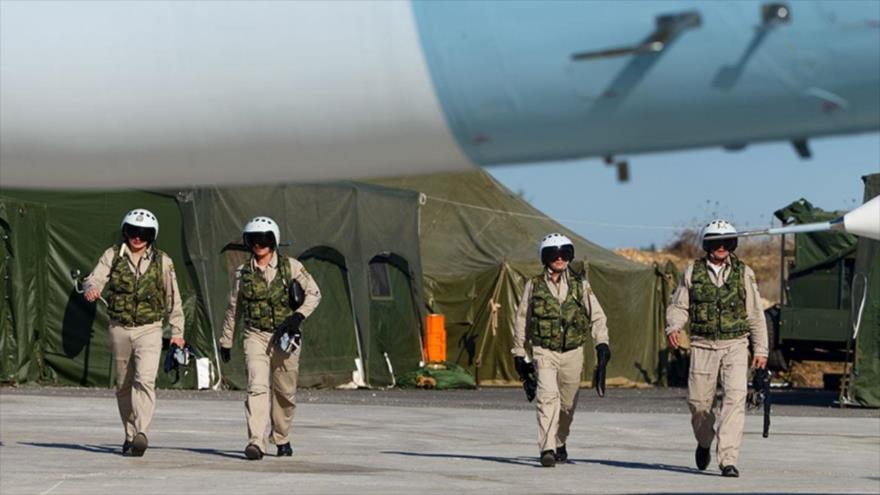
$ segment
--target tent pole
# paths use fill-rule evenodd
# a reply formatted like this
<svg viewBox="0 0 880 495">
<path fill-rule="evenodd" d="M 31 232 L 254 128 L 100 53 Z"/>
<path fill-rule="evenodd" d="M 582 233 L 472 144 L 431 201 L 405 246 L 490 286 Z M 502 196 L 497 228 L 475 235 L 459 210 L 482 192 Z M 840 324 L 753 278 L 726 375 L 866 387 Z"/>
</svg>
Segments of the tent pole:
<svg viewBox="0 0 880 495">
<path fill-rule="evenodd" d="M 211 297 L 208 296 L 209 292 L 209 288 L 207 276 L 207 270 L 205 266 L 205 255 L 200 236 L 196 235 L 199 246 L 199 261 L 202 265 L 201 276 L 204 285 L 205 293 L 204 302 L 207 315 L 207 323 L 209 326 L 211 338 L 211 342 L 214 359 L 214 364 L 217 371 L 217 375 L 215 383 L 211 385 L 211 389 L 218 390 L 223 378 L 220 362 L 219 350 L 217 344 L 217 340 L 212 319 L 214 314 L 211 302 Z M 201 231 L 199 224 L 199 217 L 196 211 L 195 196 L 193 191 L 186 192 L 180 191 L 177 196 L 181 202 L 191 202 L 194 222 L 194 231 L 197 233 Z"/>
<path fill-rule="evenodd" d="M 424 334 L 424 318 L 420 309 L 422 307 L 419 303 L 415 291 L 414 276 L 411 270 L 409 272 L 409 282 L 411 299 L 414 306 L 414 310 L 418 319 L 418 330 L 419 340 L 420 358 L 423 367 L 426 363 L 427 365 L 426 359 L 423 334 Z"/>
<path fill-rule="evenodd" d="M 507 268 L 507 263 L 503 262 L 499 269 L 492 295 L 489 301 L 489 325 L 492 330 L 494 337 L 497 329 L 497 319 L 493 319 L 493 313 L 498 310 L 495 306 L 501 287 L 503 277 Z M 484 334 L 475 361 L 475 378 L 476 384 L 479 388 L 479 373 L 482 362 L 482 358 L 485 347 L 488 340 Z M 494 318 L 498 318 L 496 314 Z"/>
<path fill-rule="evenodd" d="M 360 383 L 354 383 L 359 386 L 366 386 L 365 373 L 365 367 L 363 357 L 362 345 L 353 294 L 353 291 L 349 269 L 345 267 L 346 278 L 348 287 L 351 314 L 353 319 L 353 327 L 356 341 L 358 356 L 356 360 L 356 366 L 359 362 L 358 372 L 360 375 L 359 379 Z"/>
</svg>

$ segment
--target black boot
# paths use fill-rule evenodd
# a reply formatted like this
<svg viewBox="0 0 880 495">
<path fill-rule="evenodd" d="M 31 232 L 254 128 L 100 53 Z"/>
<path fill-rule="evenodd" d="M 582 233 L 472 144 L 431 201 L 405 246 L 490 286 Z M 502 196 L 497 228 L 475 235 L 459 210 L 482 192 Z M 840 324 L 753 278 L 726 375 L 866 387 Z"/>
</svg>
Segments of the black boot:
<svg viewBox="0 0 880 495">
<path fill-rule="evenodd" d="M 728 466 L 721 466 L 722 476 L 725 477 L 739 477 L 739 472 L 735 466 L 730 465 Z"/>
<path fill-rule="evenodd" d="M 541 452 L 540 460 L 542 467 L 554 467 L 556 463 L 556 453 L 552 450 L 546 450 Z"/>
<path fill-rule="evenodd" d="M 261 449 L 257 445 L 253 444 L 249 444 L 244 451 L 246 457 L 250 460 L 259 460 L 263 458 L 263 453 Z"/>
<path fill-rule="evenodd" d="M 555 457 L 555 461 L 558 463 L 566 463 L 568 459 L 567 450 L 565 445 L 557 446 Z"/>
<path fill-rule="evenodd" d="M 122 456 L 126 456 L 130 455 L 130 452 L 132 448 L 132 442 L 127 440 L 125 440 L 122 446 Z"/>
<path fill-rule="evenodd" d="M 139 431 L 135 436 L 131 443 L 131 455 L 135 457 L 139 457 L 143 456 L 148 447 L 148 442 L 147 438 L 145 434 Z"/>
<path fill-rule="evenodd" d="M 277 446 L 277 457 L 288 456 L 292 456 L 293 452 L 290 442 Z"/>
<path fill-rule="evenodd" d="M 707 468 L 711 460 L 710 447 L 702 447 L 698 445 L 695 452 L 695 460 L 697 468 L 702 471 Z"/>
</svg>

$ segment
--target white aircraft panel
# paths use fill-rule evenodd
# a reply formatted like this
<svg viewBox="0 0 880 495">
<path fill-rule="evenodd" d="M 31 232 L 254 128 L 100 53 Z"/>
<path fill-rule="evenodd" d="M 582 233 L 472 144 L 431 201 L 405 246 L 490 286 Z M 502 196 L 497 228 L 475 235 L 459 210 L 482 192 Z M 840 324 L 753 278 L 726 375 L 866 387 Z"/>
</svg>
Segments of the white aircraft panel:
<svg viewBox="0 0 880 495">
<path fill-rule="evenodd" d="M 451 136 L 433 90 L 409 2 L 74 2 L 3 2 L 0 23 L 0 183 L 5 187 L 71 187 L 170 186 L 307 181 L 465 169 L 471 166 Z"/>
</svg>

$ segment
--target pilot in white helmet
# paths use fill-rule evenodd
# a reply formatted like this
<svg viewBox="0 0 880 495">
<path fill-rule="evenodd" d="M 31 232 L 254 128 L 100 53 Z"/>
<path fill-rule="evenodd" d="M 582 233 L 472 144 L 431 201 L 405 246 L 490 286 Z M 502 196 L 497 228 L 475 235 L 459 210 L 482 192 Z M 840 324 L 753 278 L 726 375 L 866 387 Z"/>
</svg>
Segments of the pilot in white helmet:
<svg viewBox="0 0 880 495">
<path fill-rule="evenodd" d="M 739 477 L 737 464 L 743 432 L 749 367 L 749 342 L 754 352 L 750 367 L 765 370 L 768 353 L 768 333 L 754 272 L 733 253 L 737 247 L 736 228 L 725 219 L 714 219 L 701 229 L 699 241 L 706 255 L 687 265 L 666 315 L 667 324 L 666 333 L 670 347 L 677 349 L 682 343 L 682 328 L 690 322 L 690 367 L 688 383 L 688 402 L 692 417 L 693 432 L 696 438 L 695 463 L 699 470 L 705 470 L 711 462 L 711 444 L 716 441 L 716 460 L 722 475 L 726 477 Z M 713 412 L 719 375 L 723 388 L 717 432 L 715 427 L 716 417 Z"/>
<path fill-rule="evenodd" d="M 294 258 L 280 255 L 277 250 L 281 242 L 280 228 L 274 220 L 266 216 L 258 216 L 248 221 L 242 230 L 242 241 L 251 254 L 250 260 L 236 268 L 234 283 L 230 290 L 219 350 L 224 363 L 230 361 L 235 340 L 234 335 L 237 322 L 243 320 L 244 335 L 243 349 L 248 375 L 246 414 L 249 440 L 244 452 L 249 460 L 261 460 L 268 448 L 267 432 L 270 424 L 273 442 L 277 447 L 277 456 L 292 456 L 293 450 L 290 440 L 290 429 L 294 413 L 303 323 L 319 304 L 321 295 L 318 285 L 301 263 Z"/>
<path fill-rule="evenodd" d="M 147 432 L 154 414 L 156 401 L 155 383 L 162 347 L 163 323 L 166 319 L 171 329 L 171 343 L 183 348 L 185 344 L 184 335 L 184 314 L 172 259 L 154 245 L 159 233 L 158 218 L 148 209 L 136 208 L 125 215 L 121 223 L 123 242 L 107 249 L 92 272 L 83 282 L 84 296 L 89 303 L 101 299 L 105 301 L 110 322 L 110 334 L 116 372 L 117 402 L 125 433 L 122 455 L 143 456 L 148 447 Z"/>
<path fill-rule="evenodd" d="M 567 443 L 571 424 L 575 410 L 584 361 L 584 345 L 591 339 L 597 352 L 596 387 L 600 396 L 604 396 L 604 371 L 610 355 L 607 321 L 604 311 L 586 279 L 568 268 L 574 257 L 574 245 L 566 235 L 551 233 L 543 238 L 539 247 L 539 254 L 543 267 L 542 273 L 527 280 L 514 322 L 514 364 L 524 386 L 528 400 L 537 399 L 538 443 L 541 466 L 551 467 L 568 461 Z M 531 362 L 526 351 L 526 343 L 531 347 Z"/>
</svg>

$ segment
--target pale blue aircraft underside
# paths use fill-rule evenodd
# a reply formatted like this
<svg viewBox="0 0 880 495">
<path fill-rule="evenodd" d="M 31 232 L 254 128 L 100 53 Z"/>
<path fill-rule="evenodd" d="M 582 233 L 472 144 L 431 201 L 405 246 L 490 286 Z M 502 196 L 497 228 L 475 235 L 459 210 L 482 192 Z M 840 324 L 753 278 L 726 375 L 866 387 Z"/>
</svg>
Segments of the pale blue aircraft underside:
<svg viewBox="0 0 880 495">
<path fill-rule="evenodd" d="M 799 138 L 880 129 L 880 4 L 873 2 L 791 2 L 791 19 L 786 23 L 762 24 L 761 6 L 770 2 L 505 2 L 414 2 L 419 31 L 437 94 L 459 144 L 476 163 L 488 164 L 677 149 L 698 146 L 739 145 L 756 141 Z M 658 16 L 693 13 L 699 17 L 699 26 L 684 29 L 659 51 L 573 61 L 573 53 L 639 44 L 654 31 Z"/>
<path fill-rule="evenodd" d="M 737 148 L 757 141 L 792 140 L 804 155 L 806 138 L 880 130 L 880 1 L 703 2 L 661 0 L 629 2 L 420 1 L 414 2 L 0 2 L 0 185 L 34 187 L 171 186 L 306 181 L 466 169 L 473 166 L 627 154 L 710 146 Z"/>
</svg>

